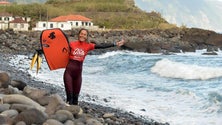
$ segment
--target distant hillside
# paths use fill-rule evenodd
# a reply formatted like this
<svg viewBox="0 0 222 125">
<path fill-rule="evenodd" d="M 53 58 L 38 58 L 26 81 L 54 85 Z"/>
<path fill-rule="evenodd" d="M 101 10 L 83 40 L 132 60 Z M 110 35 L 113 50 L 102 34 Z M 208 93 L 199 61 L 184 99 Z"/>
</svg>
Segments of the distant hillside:
<svg viewBox="0 0 222 125">
<path fill-rule="evenodd" d="M 7 0 L 10 2 L 20 4 L 24 4 L 37 3 L 44 3 L 48 0 Z"/>
<path fill-rule="evenodd" d="M 17 1 L 19 3 L 28 1 L 27 2 L 31 4 L 13 4 L 10 6 L 0 8 L 0 12 L 5 11 L 14 15 L 31 17 L 32 21 L 31 24 L 31 28 L 34 27 L 37 21 L 45 21 L 49 19 L 54 18 L 58 16 L 72 14 L 79 14 L 91 18 L 94 24 L 102 28 L 115 29 L 139 29 L 162 28 L 171 28 L 176 26 L 171 24 L 170 24 L 162 17 L 160 13 L 152 12 L 148 13 L 142 10 L 135 6 L 134 0 L 48 0 L 44 3 L 30 3 L 38 0 L 14 0 L 14 2 Z M 40 0 L 37 1 L 40 2 Z"/>
</svg>

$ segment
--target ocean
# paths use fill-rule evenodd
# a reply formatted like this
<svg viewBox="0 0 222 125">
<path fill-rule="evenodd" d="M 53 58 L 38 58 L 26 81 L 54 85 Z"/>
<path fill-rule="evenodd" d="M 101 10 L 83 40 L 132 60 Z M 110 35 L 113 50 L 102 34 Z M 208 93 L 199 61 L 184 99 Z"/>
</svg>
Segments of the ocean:
<svg viewBox="0 0 222 125">
<path fill-rule="evenodd" d="M 222 53 L 219 49 L 218 55 L 203 55 L 201 54 L 207 50 L 197 50 L 196 52 L 184 53 L 176 53 L 171 55 L 153 54 L 137 52 L 123 51 L 117 51 L 109 52 L 99 55 L 89 55 L 87 56 L 83 66 L 83 81 L 80 100 L 115 108 L 130 112 L 137 116 L 142 116 L 148 119 L 150 118 L 160 122 L 167 122 L 173 125 L 222 125 L 222 65 L 221 61 L 222 57 Z M 38 74 L 36 74 L 36 67 L 32 70 L 28 69 L 31 61 L 30 55 L 17 55 L 10 59 L 10 65 L 14 66 L 23 71 L 29 74 L 36 80 L 59 86 L 64 88 L 63 83 L 63 75 L 64 69 L 61 69 L 50 71 L 44 58 L 43 61 L 42 66 Z"/>
</svg>

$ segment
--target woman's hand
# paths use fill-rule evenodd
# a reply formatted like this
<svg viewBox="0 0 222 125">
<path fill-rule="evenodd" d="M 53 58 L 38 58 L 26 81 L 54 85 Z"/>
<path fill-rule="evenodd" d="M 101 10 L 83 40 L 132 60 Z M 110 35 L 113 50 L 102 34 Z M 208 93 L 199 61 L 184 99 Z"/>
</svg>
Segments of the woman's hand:
<svg viewBox="0 0 222 125">
<path fill-rule="evenodd" d="M 125 40 L 123 39 L 120 41 L 116 42 L 116 45 L 120 47 L 121 46 L 125 44 Z"/>
</svg>

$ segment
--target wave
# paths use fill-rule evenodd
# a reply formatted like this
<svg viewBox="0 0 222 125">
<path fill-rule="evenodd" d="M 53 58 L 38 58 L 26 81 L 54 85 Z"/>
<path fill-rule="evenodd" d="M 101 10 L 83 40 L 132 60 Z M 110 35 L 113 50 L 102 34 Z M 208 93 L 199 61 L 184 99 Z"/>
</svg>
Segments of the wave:
<svg viewBox="0 0 222 125">
<path fill-rule="evenodd" d="M 159 61 L 151 68 L 151 72 L 160 75 L 161 77 L 178 78 L 189 80 L 205 80 L 220 77 L 222 77 L 222 68 L 218 67 L 207 67 L 195 65 L 185 64 L 179 62 L 175 62 L 168 59 L 163 59 Z"/>
<path fill-rule="evenodd" d="M 207 95 L 209 96 L 209 101 L 213 103 L 217 103 L 216 104 L 220 103 L 222 107 L 222 95 L 220 93 L 216 92 L 211 92 Z"/>
<path fill-rule="evenodd" d="M 101 59 L 110 57 L 120 54 L 124 53 L 120 51 L 113 51 L 111 52 L 107 52 L 103 54 L 98 57 L 99 58 Z"/>
<path fill-rule="evenodd" d="M 118 51 L 115 51 L 107 52 L 103 54 L 99 55 L 98 59 L 99 58 L 102 59 L 103 58 L 107 58 L 118 55 L 127 55 L 140 56 L 155 55 L 161 55 L 161 53 L 159 53 L 155 54 L 157 53 L 153 54 L 149 53 L 139 52 L 125 51 L 120 51 L 122 50 Z"/>
<path fill-rule="evenodd" d="M 205 104 L 202 108 L 204 113 L 212 114 L 213 113 L 221 114 L 222 112 L 222 96 L 219 92 L 213 91 L 214 92 L 209 92 L 208 95 L 208 101 L 210 102 L 206 103 Z"/>
</svg>

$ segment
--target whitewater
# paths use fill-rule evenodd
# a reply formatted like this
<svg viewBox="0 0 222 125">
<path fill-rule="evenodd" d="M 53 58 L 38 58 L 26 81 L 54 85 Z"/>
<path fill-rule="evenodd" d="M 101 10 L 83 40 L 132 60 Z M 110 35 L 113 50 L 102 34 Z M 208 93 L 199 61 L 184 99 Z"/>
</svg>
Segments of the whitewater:
<svg viewBox="0 0 222 125">
<path fill-rule="evenodd" d="M 217 51 L 218 55 L 203 55 L 201 54 L 207 50 L 199 50 L 193 53 L 176 53 L 171 55 L 153 54 L 124 51 L 117 51 L 109 52 L 99 55 L 89 55 L 87 56 L 83 66 L 83 81 L 80 100 L 115 108 L 130 112 L 135 115 L 153 119 L 160 122 L 167 122 L 173 125 L 221 125 L 222 123 L 222 71 L 222 65 L 221 61 L 222 57 L 222 51 Z M 64 69 L 61 69 L 50 71 L 45 60 L 43 58 L 43 64 L 38 74 L 36 74 L 36 70 L 30 70 L 29 67 L 31 60 L 31 55 L 16 55 L 10 58 L 10 65 L 14 66 L 23 71 L 29 74 L 36 80 L 41 81 L 64 88 L 63 83 L 63 75 Z M 88 100 L 89 96 L 94 99 Z"/>
</svg>

